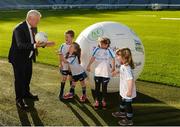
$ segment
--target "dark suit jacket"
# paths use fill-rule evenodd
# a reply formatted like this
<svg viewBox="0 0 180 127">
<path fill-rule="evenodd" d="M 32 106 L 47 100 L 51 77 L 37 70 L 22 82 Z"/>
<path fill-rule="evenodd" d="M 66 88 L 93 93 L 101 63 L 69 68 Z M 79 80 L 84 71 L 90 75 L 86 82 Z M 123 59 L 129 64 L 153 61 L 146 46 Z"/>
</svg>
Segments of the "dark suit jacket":
<svg viewBox="0 0 180 127">
<path fill-rule="evenodd" d="M 29 31 L 28 26 L 26 22 L 26 21 L 23 22 L 17 25 L 13 31 L 12 41 L 11 46 L 9 52 L 8 58 L 10 63 L 23 63 L 29 60 L 29 56 L 31 51 L 33 50 L 34 52 L 34 44 L 31 43 L 31 40 Z M 34 29 L 35 33 L 37 33 L 37 28 Z M 37 56 L 33 55 L 34 58 L 31 59 L 33 59 Z"/>
</svg>

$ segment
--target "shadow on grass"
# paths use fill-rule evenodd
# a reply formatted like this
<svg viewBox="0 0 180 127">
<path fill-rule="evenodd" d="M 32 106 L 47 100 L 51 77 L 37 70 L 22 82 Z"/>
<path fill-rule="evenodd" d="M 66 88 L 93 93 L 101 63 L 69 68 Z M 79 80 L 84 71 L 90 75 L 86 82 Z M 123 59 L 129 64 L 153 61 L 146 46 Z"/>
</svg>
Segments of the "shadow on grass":
<svg viewBox="0 0 180 127">
<path fill-rule="evenodd" d="M 135 98 L 133 103 L 134 105 L 134 124 L 137 125 L 180 125 L 180 110 L 165 103 L 157 99 L 138 92 L 137 94 L 137 98 Z M 96 111 L 104 120 L 109 125 L 114 125 L 113 121 L 111 120 L 116 118 L 111 117 L 111 113 L 115 111 L 119 111 L 119 103 L 121 100 L 119 96 L 119 93 L 109 93 L 107 100 L 109 104 L 109 109 L 105 111 L 101 112 L 102 111 Z M 94 95 L 94 91 L 92 91 L 93 97 Z M 117 125 L 118 120 L 117 118 L 116 125 Z"/>
<path fill-rule="evenodd" d="M 154 98 L 138 92 L 138 96 L 134 101 L 134 125 L 180 125 L 180 109 L 170 106 L 167 104 Z M 119 119 L 112 117 L 111 113 L 117 111 L 119 111 L 119 103 L 121 100 L 119 96 L 119 93 L 109 93 L 107 99 L 108 104 L 108 108 L 107 110 L 103 110 L 99 109 L 100 110 L 94 110 L 93 106 L 88 100 L 86 104 L 91 106 L 91 107 L 103 120 L 107 125 L 112 126 L 117 126 L 118 124 Z M 69 101 L 64 103 L 71 109 L 74 114 L 81 122 L 84 126 L 88 126 L 90 124 L 84 120 L 81 114 L 71 105 L 75 105 L 91 119 L 96 125 L 101 126 L 102 126 L 102 124 L 98 119 L 83 103 L 79 103 L 79 100 L 77 96 L 75 96 L 74 100 Z M 92 91 L 92 94 L 94 98 L 94 91 Z"/>
<path fill-rule="evenodd" d="M 26 101 L 30 108 L 28 111 L 29 112 L 19 109 L 17 106 L 17 109 L 20 121 L 22 126 L 32 126 L 30 120 L 29 122 L 28 113 L 29 113 L 32 119 L 34 127 L 35 126 L 44 126 L 44 125 L 39 117 L 38 113 L 35 107 L 34 106 L 34 101 L 28 99 L 27 101 L 26 99 Z"/>
<path fill-rule="evenodd" d="M 85 106 L 85 104 L 89 104 L 90 105 L 89 99 L 88 101 L 87 99 L 86 103 L 81 103 L 79 100 L 78 96 L 76 94 L 74 98 L 74 99 L 66 101 L 64 101 L 64 104 L 68 105 L 66 106 L 69 107 L 74 114 L 79 120 L 82 124 L 84 126 L 90 126 L 89 123 L 87 123 L 83 117 L 75 110 L 71 104 L 75 105 L 87 115 L 88 115 L 89 119 L 90 117 L 92 121 L 97 125 L 102 126 L 101 122 L 97 119 L 99 118 L 96 118 L 92 112 Z"/>
</svg>

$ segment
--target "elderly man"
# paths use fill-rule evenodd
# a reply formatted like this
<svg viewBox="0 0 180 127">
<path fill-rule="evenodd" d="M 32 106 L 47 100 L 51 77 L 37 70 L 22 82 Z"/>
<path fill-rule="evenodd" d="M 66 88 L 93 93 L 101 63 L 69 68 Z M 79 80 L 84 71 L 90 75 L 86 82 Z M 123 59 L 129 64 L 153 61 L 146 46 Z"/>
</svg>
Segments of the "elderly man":
<svg viewBox="0 0 180 127">
<path fill-rule="evenodd" d="M 38 50 L 36 50 L 40 47 L 45 47 L 46 45 L 46 43 L 43 44 L 35 41 L 34 37 L 37 32 L 37 26 L 40 20 L 41 16 L 40 12 L 36 10 L 30 10 L 27 14 L 26 21 L 23 22 L 17 25 L 13 31 L 12 42 L 10 49 L 8 58 L 13 67 L 15 80 L 15 86 L 16 102 L 17 106 L 22 109 L 27 109 L 29 108 L 27 104 L 25 103 L 24 99 L 27 98 L 35 100 L 38 100 L 38 96 L 36 96 L 32 95 L 30 91 L 30 87 L 29 87 L 32 75 L 32 59 L 35 63 L 36 59 L 37 54 L 38 56 Z"/>
</svg>

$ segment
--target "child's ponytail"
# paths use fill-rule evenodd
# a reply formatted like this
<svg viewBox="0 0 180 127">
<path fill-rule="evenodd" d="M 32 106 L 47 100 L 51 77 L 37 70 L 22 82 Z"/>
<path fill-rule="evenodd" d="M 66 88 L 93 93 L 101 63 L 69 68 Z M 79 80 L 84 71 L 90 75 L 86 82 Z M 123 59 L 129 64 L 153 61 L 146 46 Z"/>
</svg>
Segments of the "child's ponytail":
<svg viewBox="0 0 180 127">
<path fill-rule="evenodd" d="M 77 56 L 79 64 L 81 64 L 81 49 L 78 43 L 74 42 L 73 45 L 75 46 L 76 52 L 75 51 L 74 55 Z"/>
</svg>

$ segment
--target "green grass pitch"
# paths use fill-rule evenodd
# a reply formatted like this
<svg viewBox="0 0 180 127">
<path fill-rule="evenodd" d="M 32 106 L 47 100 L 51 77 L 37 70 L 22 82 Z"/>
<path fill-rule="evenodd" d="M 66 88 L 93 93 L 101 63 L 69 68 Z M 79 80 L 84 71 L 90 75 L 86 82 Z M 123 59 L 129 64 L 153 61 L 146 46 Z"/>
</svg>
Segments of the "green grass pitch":
<svg viewBox="0 0 180 127">
<path fill-rule="evenodd" d="M 112 112 L 118 111 L 119 103 L 119 98 L 118 93 L 108 94 L 107 102 L 108 108 L 106 111 L 102 110 L 94 110 L 93 106 L 94 100 L 89 83 L 87 87 L 87 91 L 88 101 L 84 104 L 79 102 L 79 98 L 81 95 L 81 86 L 77 84 L 75 91 L 76 91 L 76 95 L 74 100 L 64 102 L 60 102 L 58 98 L 60 77 L 58 68 L 56 67 L 39 64 L 34 64 L 33 76 L 31 84 L 31 91 L 39 95 L 40 100 L 34 104 L 30 101 L 27 102 L 32 106 L 33 104 L 35 108 L 31 108 L 29 113 L 18 110 L 15 105 L 14 92 L 13 78 L 12 67 L 8 63 L 6 59 L 0 59 L 0 79 L 1 83 L 0 92 L 0 125 L 61 125 L 68 126 L 66 125 L 76 126 L 97 125 L 101 126 L 102 125 L 117 126 L 119 119 L 113 118 L 111 115 Z M 173 87 L 164 85 L 160 85 L 144 82 L 139 81 L 136 82 L 138 93 L 138 97 L 134 101 L 133 108 L 134 106 L 134 125 L 180 125 L 180 88 Z M 69 82 L 66 86 L 66 92 L 69 91 Z"/>
<path fill-rule="evenodd" d="M 28 113 L 19 111 L 15 105 L 12 66 L 8 64 L 7 59 L 0 58 L 0 117 L 0 125 L 78 125 L 117 125 L 118 119 L 112 118 L 111 113 L 118 110 L 118 93 L 108 94 L 108 103 L 109 109 L 105 111 L 101 110 L 95 111 L 92 106 L 94 101 L 89 84 L 87 93 L 88 97 L 88 102 L 84 104 L 80 103 L 78 98 L 81 94 L 81 89 L 80 85 L 77 85 L 76 92 L 77 95 L 73 101 L 63 103 L 58 100 L 59 85 L 60 77 L 58 67 L 58 56 L 55 54 L 59 46 L 64 40 L 64 31 L 71 29 L 75 30 L 77 37 L 80 32 L 88 26 L 97 22 L 104 21 L 116 21 L 125 24 L 134 30 L 141 39 L 145 47 L 146 61 L 143 72 L 138 79 L 142 80 L 167 84 L 167 85 L 163 85 L 139 81 L 136 82 L 138 92 L 138 96 L 133 105 L 134 107 L 134 125 L 180 125 L 180 88 L 176 87 L 166 86 L 169 85 L 176 86 L 180 86 L 180 58 L 179 60 L 180 52 L 180 20 L 162 20 L 159 18 L 180 18 L 180 11 L 124 11 L 120 10 L 115 11 L 105 10 L 41 10 L 43 17 L 39 25 L 39 30 L 48 33 L 49 39 L 56 41 L 56 47 L 50 48 L 40 49 L 40 54 L 38 58 L 38 62 L 56 66 L 49 66 L 41 64 L 34 64 L 33 76 L 31 84 L 32 92 L 38 94 L 40 98 L 40 101 L 36 102 L 34 107 Z M 0 10 L 0 57 L 7 57 L 11 41 L 12 31 L 14 26 L 25 18 L 27 10 L 16 10 L 8 11 Z M 67 84 L 66 91 L 69 89 L 69 84 Z M 29 101 L 32 106 L 34 104 Z"/>
<path fill-rule="evenodd" d="M 44 31 L 48 33 L 50 40 L 54 40 L 56 42 L 56 46 L 54 48 L 42 49 L 38 58 L 38 61 L 44 63 L 55 65 L 58 65 L 58 61 L 56 51 L 61 43 L 64 42 L 64 32 L 68 29 L 72 29 L 76 31 L 76 38 L 80 32 L 88 26 L 97 22 L 104 21 L 115 21 L 120 22 L 128 26 L 134 30 L 141 39 L 144 45 L 145 49 L 146 57 L 146 61 L 144 69 L 139 79 L 149 81 L 164 83 L 169 85 L 180 86 L 180 58 L 179 60 L 180 52 L 180 40 L 179 36 L 180 30 L 180 20 L 163 20 L 159 19 L 163 17 L 176 18 L 180 17 L 180 11 L 111 11 L 99 10 L 101 11 L 93 10 L 55 10 L 57 11 L 49 10 L 41 10 L 43 17 L 39 25 L 39 31 Z M 0 11 L 0 56 L 7 57 L 7 56 L 11 41 L 12 31 L 15 25 L 24 19 L 27 11 L 18 11 Z"/>
</svg>

